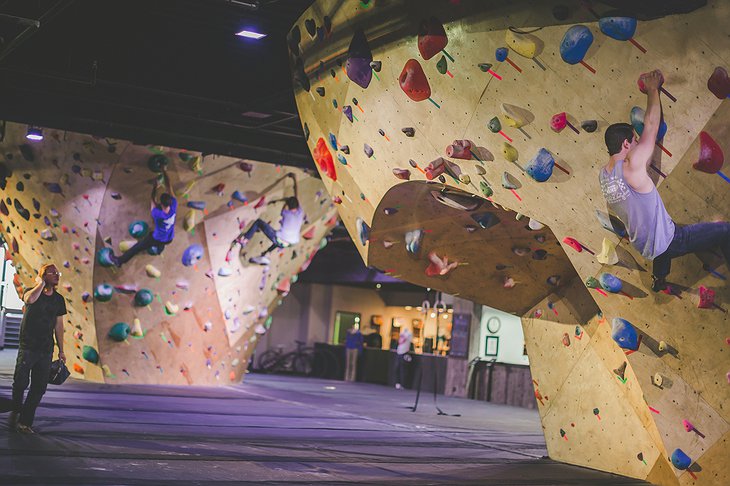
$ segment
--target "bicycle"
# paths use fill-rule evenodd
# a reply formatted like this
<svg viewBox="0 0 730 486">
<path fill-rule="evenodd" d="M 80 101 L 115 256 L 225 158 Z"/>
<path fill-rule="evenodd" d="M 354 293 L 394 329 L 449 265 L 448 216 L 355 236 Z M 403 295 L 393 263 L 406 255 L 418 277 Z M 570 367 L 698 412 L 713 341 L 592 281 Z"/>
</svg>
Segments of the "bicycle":
<svg viewBox="0 0 730 486">
<path fill-rule="evenodd" d="M 283 350 L 283 346 L 279 346 L 275 349 L 268 350 L 262 354 L 258 361 L 258 370 L 267 373 L 289 373 L 308 376 L 312 374 L 313 363 L 314 359 L 314 349 L 304 345 L 307 343 L 296 340 L 296 350 L 286 353 Z"/>
</svg>

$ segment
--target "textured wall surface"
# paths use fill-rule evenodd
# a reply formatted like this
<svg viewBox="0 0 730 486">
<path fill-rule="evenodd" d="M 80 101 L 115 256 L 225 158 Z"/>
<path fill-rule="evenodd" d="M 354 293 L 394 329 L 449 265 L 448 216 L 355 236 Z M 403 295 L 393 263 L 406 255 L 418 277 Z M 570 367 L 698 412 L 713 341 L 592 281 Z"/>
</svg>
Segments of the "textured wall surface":
<svg viewBox="0 0 730 486">
<path fill-rule="evenodd" d="M 69 313 L 66 319 L 65 347 L 73 377 L 111 383 L 225 384 L 240 380 L 259 335 L 265 332 L 270 311 L 279 303 L 299 271 L 308 264 L 336 220 L 336 212 L 319 179 L 295 169 L 301 202 L 307 216 L 300 244 L 272 252 L 270 266 L 253 265 L 247 260 L 270 245 L 262 234 L 255 236 L 243 251 L 234 252 L 228 263 L 225 258 L 232 240 L 257 217 L 269 221 L 276 229 L 282 204 L 268 205 L 269 201 L 293 194 L 291 179 L 284 177 L 289 170 L 275 165 L 157 147 L 138 146 L 124 141 L 99 139 L 74 133 L 46 129 L 43 142 L 25 140 L 26 127 L 8 122 L 0 149 L 1 215 L 2 235 L 8 244 L 12 259 L 25 285 L 31 285 L 39 266 L 53 261 L 63 273 L 59 291 L 67 300 Z M 129 228 L 136 220 L 152 225 L 149 212 L 151 191 L 158 174 L 150 169 L 149 160 L 164 155 L 169 162 L 168 172 L 179 202 L 174 239 L 159 256 L 142 252 L 121 268 L 105 266 L 99 250 L 110 246 L 120 256 L 120 247 L 136 242 Z M 130 326 L 131 334 L 119 342 L 108 335 L 118 322 Z M 200 259 L 186 266 L 182 257 L 191 245 L 201 245 Z M 148 290 L 153 301 L 136 300 Z M 94 363 L 92 348 L 101 358 Z"/>
<path fill-rule="evenodd" d="M 680 224 L 730 219 L 730 185 L 721 175 L 696 170 L 703 130 L 718 143 L 716 151 L 729 151 L 730 85 L 725 69 L 730 62 L 730 38 L 726 35 L 730 2 L 682 3 L 683 13 L 670 14 L 671 2 L 631 18 L 614 19 L 609 7 L 597 2 L 395 1 L 373 2 L 318 0 L 300 19 L 288 36 L 297 101 L 310 148 L 344 222 L 366 261 L 419 284 L 471 296 L 481 303 L 522 314 L 537 399 L 551 458 L 666 484 L 728 484 L 730 370 L 728 269 L 718 251 L 675 259 L 669 279 L 674 293 L 653 293 L 650 289 L 651 264 L 598 219 L 607 210 L 598 182 L 598 170 L 608 161 L 602 134 L 610 123 L 629 122 L 633 106 L 645 107 L 646 97 L 636 86 L 639 74 L 658 67 L 665 73 L 667 95 L 661 96 L 667 133 L 657 145 L 650 172 L 671 216 Z M 477 211 L 460 197 L 462 217 L 451 216 L 454 207 L 430 204 L 431 196 L 421 188 L 428 178 L 434 191 L 458 190 L 493 201 L 500 224 L 468 224 Z M 612 337 L 613 318 L 627 319 L 641 340 L 631 349 L 622 349 Z M 607 271 L 621 280 L 623 293 L 588 288 L 588 282 Z M 445 274 L 426 273 L 431 252 L 458 264 Z M 617 245 L 616 264 L 602 264 L 597 258 L 604 246 Z M 554 264 L 562 277 L 557 286 L 545 286 L 543 270 Z M 715 305 L 699 308 L 701 287 L 715 292 Z M 406 248 L 418 228 L 425 229 L 418 253 Z M 561 243 L 557 246 L 529 240 L 540 231 Z M 671 464 L 678 448 L 690 458 L 691 466 Z M 523 226 L 530 219 L 548 227 L 531 232 Z M 505 224 L 516 213 L 523 216 L 521 225 Z M 567 257 L 572 269 L 559 264 Z M 527 247 L 520 257 L 514 247 Z"/>
</svg>

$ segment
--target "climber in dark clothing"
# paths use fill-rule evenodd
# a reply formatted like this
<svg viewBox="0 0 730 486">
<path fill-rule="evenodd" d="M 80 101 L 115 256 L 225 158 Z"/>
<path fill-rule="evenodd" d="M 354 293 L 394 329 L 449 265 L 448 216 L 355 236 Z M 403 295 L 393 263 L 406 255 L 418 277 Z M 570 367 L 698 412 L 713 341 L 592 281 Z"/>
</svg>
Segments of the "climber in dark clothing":
<svg viewBox="0 0 730 486">
<path fill-rule="evenodd" d="M 641 79 L 646 87 L 648 99 L 643 131 L 639 140 L 635 138 L 632 125 L 621 123 L 609 126 L 605 134 L 605 140 L 610 156 L 609 162 L 601 170 L 599 176 L 602 192 L 610 210 L 624 223 L 631 243 L 645 258 L 653 260 L 653 280 L 652 289 L 656 292 L 666 289 L 666 278 L 670 271 L 672 259 L 690 253 L 710 250 L 719 247 L 730 267 L 730 222 L 702 223 L 683 226 L 676 225 L 665 209 L 663 202 L 647 171 L 652 159 L 655 144 L 661 121 L 661 108 L 659 92 L 663 79 L 661 72 L 657 70 L 643 75 Z"/>
<path fill-rule="evenodd" d="M 156 181 L 151 196 L 151 214 L 154 224 L 154 230 L 149 233 L 128 250 L 118 257 L 113 254 L 110 255 L 110 260 L 119 268 L 139 253 L 152 247 L 156 247 L 160 254 L 164 249 L 164 247 L 172 241 L 174 237 L 174 226 L 176 218 L 177 204 L 169 177 L 166 171 L 166 167 L 162 165 L 162 173 L 167 192 L 162 194 L 157 201 L 157 191 L 159 187 L 159 181 Z"/>
<path fill-rule="evenodd" d="M 54 338 L 58 347 L 60 360 L 65 361 L 63 317 L 67 312 L 64 298 L 56 290 L 61 274 L 53 264 L 46 264 L 40 270 L 34 287 L 24 292 L 23 299 L 26 307 L 21 324 L 20 337 L 20 346 L 17 358 L 12 389 L 12 401 L 11 424 L 18 432 L 34 434 L 32 426 L 37 408 L 47 388 L 53 352 Z M 30 384 L 30 390 L 24 401 L 24 393 Z"/>
</svg>

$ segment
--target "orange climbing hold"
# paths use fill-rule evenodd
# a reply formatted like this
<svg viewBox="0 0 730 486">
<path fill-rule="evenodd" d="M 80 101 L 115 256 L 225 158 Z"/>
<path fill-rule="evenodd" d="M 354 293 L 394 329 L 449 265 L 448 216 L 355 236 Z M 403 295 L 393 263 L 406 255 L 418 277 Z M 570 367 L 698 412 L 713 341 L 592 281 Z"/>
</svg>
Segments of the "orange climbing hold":
<svg viewBox="0 0 730 486">
<path fill-rule="evenodd" d="M 334 181 L 338 180 L 337 179 L 336 171 L 332 155 L 331 154 L 324 139 L 320 137 L 313 152 L 314 158 L 318 165 L 321 171 Z"/>
</svg>

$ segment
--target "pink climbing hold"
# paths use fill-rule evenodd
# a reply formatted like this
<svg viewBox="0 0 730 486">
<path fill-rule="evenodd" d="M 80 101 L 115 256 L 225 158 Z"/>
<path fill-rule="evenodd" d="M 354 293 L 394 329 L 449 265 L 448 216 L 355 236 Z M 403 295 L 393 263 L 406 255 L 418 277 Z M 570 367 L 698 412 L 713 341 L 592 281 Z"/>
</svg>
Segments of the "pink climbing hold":
<svg viewBox="0 0 730 486">
<path fill-rule="evenodd" d="M 684 419 L 682 422 L 683 426 L 686 431 L 687 432 L 691 432 L 695 429 L 691 422 L 687 421 L 689 420 Z"/>
<path fill-rule="evenodd" d="M 403 180 L 410 180 L 410 174 L 411 176 L 410 170 L 406 169 L 394 168 L 392 171 L 396 178 Z"/>
<path fill-rule="evenodd" d="M 706 131 L 700 131 L 700 146 L 699 159 L 693 163 L 693 168 L 699 171 L 711 174 L 717 173 L 722 167 L 724 163 L 724 154 L 721 147 L 719 145 Z"/>
<path fill-rule="evenodd" d="M 558 133 L 560 132 L 567 126 L 573 130 L 577 134 L 581 133 L 567 120 L 567 114 L 564 112 L 563 112 L 553 115 L 550 121 L 550 126 L 552 130 Z"/>
<path fill-rule="evenodd" d="M 711 75 L 708 79 L 707 84 L 708 89 L 719 99 L 723 100 L 730 96 L 730 78 L 726 69 L 722 67 L 716 67 Z"/>
<path fill-rule="evenodd" d="M 565 237 L 563 240 L 563 244 L 564 243 L 580 253 L 583 249 L 582 245 L 576 240 L 573 238 L 569 237 Z"/>
<path fill-rule="evenodd" d="M 258 209 L 264 205 L 265 201 L 265 196 L 261 196 L 261 197 L 254 206 L 254 209 Z"/>
<path fill-rule="evenodd" d="M 445 162 L 443 158 L 439 157 L 428 164 L 424 171 L 427 179 L 432 180 L 445 172 L 446 166 Z"/>
<path fill-rule="evenodd" d="M 308 240 L 310 240 L 314 238 L 315 232 L 315 226 L 310 227 L 305 233 L 302 234 L 302 238 Z"/>
<path fill-rule="evenodd" d="M 701 285 L 699 287 L 699 297 L 698 308 L 712 308 L 714 305 L 715 295 L 715 291 L 707 288 Z"/>
<path fill-rule="evenodd" d="M 433 250 L 428 256 L 430 263 L 425 271 L 426 275 L 430 277 L 439 276 L 444 276 L 458 266 L 458 262 L 449 262 L 448 257 L 444 256 L 443 258 L 439 257 Z"/>
<path fill-rule="evenodd" d="M 447 146 L 446 151 L 446 156 L 453 158 L 468 160 L 472 159 L 472 152 L 473 142 L 469 140 L 454 140 L 451 145 Z"/>
</svg>

